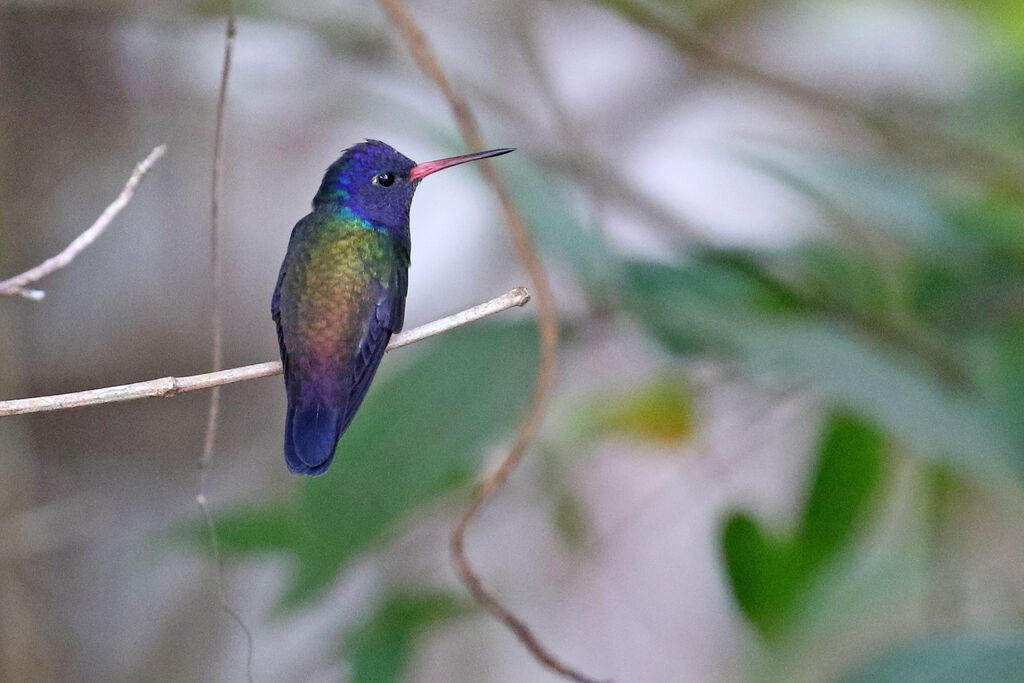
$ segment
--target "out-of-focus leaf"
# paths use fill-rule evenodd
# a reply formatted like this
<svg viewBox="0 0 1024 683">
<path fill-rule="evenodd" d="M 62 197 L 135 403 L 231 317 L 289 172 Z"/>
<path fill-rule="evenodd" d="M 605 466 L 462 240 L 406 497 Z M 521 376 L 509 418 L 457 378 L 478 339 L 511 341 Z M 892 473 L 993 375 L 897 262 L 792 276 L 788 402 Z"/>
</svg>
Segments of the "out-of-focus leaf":
<svg viewBox="0 0 1024 683">
<path fill-rule="evenodd" d="M 798 598 L 805 577 L 798 562 L 799 556 L 783 541 L 768 536 L 751 516 L 741 513 L 730 516 L 725 523 L 722 538 L 723 553 L 732 591 L 743 613 L 766 638 L 773 639 L 782 632 Z"/>
<path fill-rule="evenodd" d="M 694 254 L 695 260 L 710 268 L 722 268 L 733 277 L 739 278 L 756 288 L 746 300 L 748 304 L 755 307 L 758 312 L 782 314 L 808 311 L 809 302 L 806 293 L 797 291 L 786 281 L 773 271 L 774 258 L 765 258 L 765 254 L 739 249 L 708 249 Z"/>
<path fill-rule="evenodd" d="M 1024 319 L 974 342 L 971 354 L 975 361 L 973 372 L 979 379 L 979 386 L 1001 419 L 1001 423 L 1010 429 L 1020 450 L 1024 452 L 1024 421 L 1021 417 L 1021 408 L 1024 404 Z"/>
<path fill-rule="evenodd" d="M 950 391 L 907 350 L 875 341 L 853 326 L 796 310 L 787 312 L 775 295 L 754 279 L 703 262 L 683 267 L 634 263 L 628 268 L 629 304 L 642 323 L 673 352 L 683 354 L 704 353 L 738 360 L 754 377 L 788 386 L 804 386 L 836 407 L 865 415 L 909 444 L 921 455 L 954 465 L 964 471 L 997 478 L 1010 474 L 1024 480 L 1024 456 L 1004 423 L 990 405 L 971 393 Z M 775 306 L 764 305 L 765 297 L 776 297 Z"/>
<path fill-rule="evenodd" d="M 835 245 L 816 244 L 801 246 L 784 255 L 776 256 L 772 265 L 790 279 L 797 282 L 820 312 L 864 319 L 881 319 L 888 315 L 894 303 L 891 282 L 894 277 L 905 279 L 905 273 L 894 273 L 891 265 L 883 267 L 877 260 L 866 255 L 839 248 Z"/>
<path fill-rule="evenodd" d="M 518 158 L 504 167 L 512 189 L 542 250 L 566 264 L 585 287 L 588 294 L 603 299 L 613 298 L 619 286 L 620 265 L 597 228 L 585 226 L 576 212 L 567 187 L 556 177 L 537 166 Z"/>
<path fill-rule="evenodd" d="M 536 331 L 532 324 L 491 324 L 479 324 L 451 332 L 439 339 L 418 346 L 416 357 L 406 366 L 376 382 L 348 433 L 341 439 L 334 463 L 326 476 L 302 480 L 300 496 L 276 503 L 218 514 L 218 527 L 225 553 L 238 555 L 281 550 L 296 560 L 297 570 L 282 601 L 288 607 L 307 600 L 332 582 L 352 556 L 381 541 L 408 513 L 470 479 L 484 446 L 514 426 L 526 404 L 538 359 Z"/>
<path fill-rule="evenodd" d="M 773 149 L 770 156 L 746 153 L 740 156 L 750 165 L 834 212 L 860 223 L 888 232 L 899 240 L 924 252 L 948 249 L 960 245 L 960 240 L 942 210 L 919 180 L 919 175 L 908 170 L 874 160 L 845 158 L 830 154 L 781 149 Z"/>
<path fill-rule="evenodd" d="M 412 656 L 416 639 L 424 632 L 436 624 L 465 614 L 467 610 L 452 597 L 446 594 L 396 593 L 386 597 L 368 623 L 346 639 L 343 652 L 351 664 L 350 683 L 398 683 L 404 679 L 404 674 Z"/>
<path fill-rule="evenodd" d="M 723 355 L 738 351 L 735 341 L 770 317 L 786 314 L 792 305 L 788 299 L 748 274 L 718 263 L 698 259 L 684 267 L 642 263 L 626 264 L 623 296 L 629 309 L 636 313 L 651 332 L 676 353 L 687 354 L 709 353 Z"/>
<path fill-rule="evenodd" d="M 276 552 L 293 548 L 297 540 L 304 532 L 294 505 L 279 502 L 264 506 L 226 512 L 217 515 L 216 519 L 218 540 L 221 551 L 228 555 L 238 555 Z M 208 542 L 208 533 L 205 525 L 196 528 L 202 543 Z"/>
<path fill-rule="evenodd" d="M 998 39 L 1001 48 L 1014 50 L 1018 55 L 1024 50 L 1024 9 L 1018 0 L 949 0 L 950 4 L 958 5 L 966 9 L 985 22 L 985 35 Z"/>
<path fill-rule="evenodd" d="M 352 555 L 368 548 L 409 512 L 471 478 L 483 447 L 513 426 L 525 408 L 538 359 L 536 329 L 531 323 L 476 325 L 455 331 L 434 342 L 409 365 L 374 387 L 354 423 L 340 443 L 335 460 L 327 475 L 303 482 L 300 516 L 310 532 L 303 535 L 297 548 L 300 570 L 285 599 L 286 604 L 305 600 L 329 583 Z"/>
<path fill-rule="evenodd" d="M 813 591 L 825 565 L 850 546 L 879 488 L 885 440 L 874 426 L 854 416 L 840 413 L 831 415 L 827 420 L 808 499 L 800 525 L 789 537 L 772 535 L 762 529 L 757 521 L 745 513 L 732 514 L 726 521 L 722 537 L 723 551 L 733 592 L 742 611 L 766 638 L 773 640 L 784 633 L 798 610 Z"/>
<path fill-rule="evenodd" d="M 838 679 L 839 683 L 958 683 L 966 681 L 973 683 L 1018 683 L 1024 671 L 1024 630 L 991 630 L 938 635 L 916 642 L 903 645 L 855 668 Z"/>
<path fill-rule="evenodd" d="M 1002 421 L 984 404 L 968 395 L 948 391 L 934 378 L 893 350 L 889 350 L 837 325 L 810 322 L 768 326 L 744 336 L 742 357 L 755 374 L 804 386 L 833 405 L 862 414 L 890 430 L 922 456 L 941 462 L 947 462 L 966 472 L 985 477 L 1002 478 L 1010 474 L 1024 480 L 1024 460 Z"/>
<path fill-rule="evenodd" d="M 590 521 L 586 511 L 578 497 L 569 488 L 563 487 L 557 494 L 554 500 L 554 523 L 562 538 L 570 549 L 578 550 L 584 545 L 591 533 Z"/>
<path fill-rule="evenodd" d="M 540 457 L 536 460 L 540 465 L 540 470 L 537 475 L 536 486 L 542 496 L 553 503 L 551 513 L 554 526 L 567 546 L 571 550 L 582 550 L 591 535 L 592 529 L 588 511 L 567 478 L 565 469 L 566 459 L 562 444 L 556 444 L 548 439 L 538 447 Z M 564 447 L 573 448 L 579 443 L 585 443 L 585 439 L 574 432 L 566 439 Z"/>
<path fill-rule="evenodd" d="M 583 409 L 582 418 L 591 434 L 600 435 L 614 434 L 631 437 L 663 445 L 674 445 L 686 440 L 693 432 L 693 407 L 690 392 L 684 380 L 667 378 L 631 392 L 595 400 L 591 405 Z"/>
<path fill-rule="evenodd" d="M 804 565 L 814 569 L 827 561 L 849 543 L 873 500 L 881 482 L 885 444 L 884 436 L 872 425 L 854 415 L 838 414 L 829 418 L 817 466 L 817 470 L 805 510 L 800 534 Z"/>
<path fill-rule="evenodd" d="M 272 6 L 264 0 L 236 0 L 234 11 L 237 16 L 258 18 L 272 12 Z M 201 16 L 209 16 L 226 17 L 227 5 L 219 0 L 192 0 L 190 9 Z"/>
<path fill-rule="evenodd" d="M 1020 229 L 1024 221 L 1024 207 L 1016 199 L 1004 199 L 997 196 L 989 196 L 978 200 L 961 202 L 948 208 L 947 213 L 952 224 L 967 237 L 988 248 L 991 255 L 1012 259 L 1018 266 L 1024 265 L 1024 232 Z"/>
</svg>

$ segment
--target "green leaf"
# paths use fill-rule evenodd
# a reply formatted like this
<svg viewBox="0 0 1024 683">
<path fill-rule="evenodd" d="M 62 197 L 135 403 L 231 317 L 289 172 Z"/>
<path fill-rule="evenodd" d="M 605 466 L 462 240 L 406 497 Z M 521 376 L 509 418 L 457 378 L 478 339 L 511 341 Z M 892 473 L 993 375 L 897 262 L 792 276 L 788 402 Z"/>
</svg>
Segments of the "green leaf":
<svg viewBox="0 0 1024 683">
<path fill-rule="evenodd" d="M 804 195 L 831 213 L 853 221 L 860 226 L 886 232 L 904 244 L 912 246 L 924 252 L 938 253 L 962 245 L 956 232 L 918 174 L 894 164 L 875 160 L 836 156 L 832 150 L 826 152 L 777 148 L 771 149 L 771 156 L 744 152 L 739 155 L 752 167 L 761 171 L 793 190 Z"/>
<path fill-rule="evenodd" d="M 587 294 L 603 300 L 615 299 L 621 276 L 619 262 L 596 226 L 585 226 L 574 207 L 578 205 L 567 184 L 535 164 L 530 164 L 523 158 L 517 158 L 504 167 L 512 189 L 542 250 L 568 266 L 584 287 Z"/>
<path fill-rule="evenodd" d="M 411 658 L 417 637 L 436 624 L 468 613 L 455 599 L 445 594 L 395 593 L 386 597 L 371 620 L 360 629 L 346 639 L 342 652 L 349 660 L 352 668 L 349 682 L 354 683 L 397 683 L 402 680 Z"/>
<path fill-rule="evenodd" d="M 984 33 L 987 41 L 982 41 L 981 46 L 992 47 L 986 44 L 991 40 L 997 43 L 1000 48 L 1011 51 L 1017 58 L 1024 50 L 1024 6 L 1017 0 L 953 0 L 953 2 L 968 10 L 978 18 L 985 22 Z"/>
<path fill-rule="evenodd" d="M 1024 671 L 1024 631 L 1018 630 L 978 631 L 937 635 L 920 641 L 902 645 L 857 667 L 838 679 L 839 683 L 959 683 L 963 681 L 974 683 L 1018 683 Z"/>
<path fill-rule="evenodd" d="M 767 326 L 749 332 L 742 340 L 742 358 L 750 370 L 761 377 L 804 386 L 836 407 L 860 413 L 893 432 L 919 455 L 941 463 L 949 463 L 966 472 L 992 479 L 1001 479 L 1009 475 L 1024 480 L 1024 459 L 1002 421 L 984 402 L 969 394 L 950 392 L 936 379 L 893 350 L 880 346 L 856 332 L 835 324 L 809 322 Z"/>
<path fill-rule="evenodd" d="M 763 530 L 756 520 L 744 513 L 734 514 L 727 519 L 722 536 L 723 550 L 733 592 L 742 611 L 765 638 L 774 640 L 784 634 L 798 611 L 811 594 L 827 563 L 851 544 L 879 487 L 885 445 L 883 436 L 870 424 L 852 415 L 836 414 L 828 417 L 806 508 L 800 525 L 790 537 L 771 535 Z"/>
<path fill-rule="evenodd" d="M 884 436 L 871 424 L 853 415 L 840 413 L 829 418 L 817 465 L 817 470 L 807 503 L 799 536 L 805 567 L 816 569 L 848 545 L 864 518 L 881 484 L 885 446 Z"/>
<path fill-rule="evenodd" d="M 416 351 L 399 351 L 395 355 L 413 353 L 408 364 L 377 380 L 353 424 L 340 443 L 332 468 L 323 477 L 302 480 L 298 494 L 271 503 L 237 509 L 216 515 L 219 536 L 225 553 L 234 556 L 282 553 L 295 560 L 296 570 L 280 603 L 287 608 L 309 600 L 334 581 L 352 557 L 382 541 L 409 513 L 471 479 L 483 449 L 514 426 L 526 405 L 538 360 L 538 344 L 534 324 L 526 322 L 513 324 L 478 324 L 451 332 L 436 340 L 418 345 Z"/>
<path fill-rule="evenodd" d="M 733 593 L 743 613 L 766 638 L 773 639 L 782 633 L 799 597 L 804 577 L 796 556 L 785 542 L 768 536 L 751 516 L 742 513 L 729 516 L 724 527 L 722 538 L 723 551 L 729 578 Z"/>
<path fill-rule="evenodd" d="M 979 377 L 980 389 L 1012 432 L 1019 447 L 1024 453 L 1024 422 L 1021 418 L 1021 408 L 1024 404 L 1024 319 L 995 332 L 974 343 L 972 349 L 976 364 L 975 375 Z"/>
<path fill-rule="evenodd" d="M 791 302 L 756 277 L 718 262 L 697 259 L 684 267 L 634 262 L 626 264 L 623 295 L 628 307 L 654 335 L 672 351 L 682 354 L 711 353 L 723 356 L 737 351 L 736 342 L 753 326 L 789 311 Z"/>
<path fill-rule="evenodd" d="M 916 354 L 894 343 L 884 343 L 853 325 L 797 309 L 759 279 L 712 263 L 700 262 L 681 267 L 650 264 L 629 264 L 627 277 L 629 307 L 650 332 L 672 352 L 685 355 L 697 353 L 735 359 L 751 376 L 770 383 L 806 388 L 835 407 L 864 415 L 909 445 L 917 455 L 952 464 L 963 471 L 996 480 L 1011 476 L 1024 481 L 1024 454 L 1007 423 L 993 406 L 976 393 L 951 391 Z"/>
<path fill-rule="evenodd" d="M 277 502 L 265 506 L 225 512 L 216 515 L 216 524 L 217 536 L 221 551 L 226 555 L 248 555 L 277 552 L 293 548 L 303 531 L 294 506 L 283 502 Z M 206 525 L 200 525 L 195 527 L 205 543 L 209 540 Z"/>
<path fill-rule="evenodd" d="M 284 600 L 287 605 L 307 600 L 331 582 L 352 556 L 373 546 L 409 513 L 473 477 L 482 448 L 516 424 L 527 402 L 538 359 L 536 329 L 531 323 L 476 325 L 452 332 L 435 341 L 409 365 L 376 384 L 349 431 L 340 442 L 334 463 L 326 476 L 304 481 L 298 515 L 307 531 L 298 538 L 297 552 L 301 567 Z"/>
<path fill-rule="evenodd" d="M 948 207 L 947 214 L 952 224 L 968 238 L 988 248 L 993 255 L 999 255 L 1014 262 L 1019 267 L 1024 261 L 1024 232 L 1020 228 L 1024 218 L 1024 207 L 1017 198 L 1005 197 L 995 193 L 990 193 L 977 199 L 961 201 Z"/>
</svg>

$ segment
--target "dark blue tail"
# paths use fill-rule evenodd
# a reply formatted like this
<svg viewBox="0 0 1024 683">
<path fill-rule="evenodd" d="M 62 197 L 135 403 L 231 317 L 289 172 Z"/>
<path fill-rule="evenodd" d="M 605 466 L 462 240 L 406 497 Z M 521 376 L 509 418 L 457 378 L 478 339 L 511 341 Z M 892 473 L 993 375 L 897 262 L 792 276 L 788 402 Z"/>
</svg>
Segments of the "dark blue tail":
<svg viewBox="0 0 1024 683">
<path fill-rule="evenodd" d="M 287 467 L 291 473 L 315 476 L 324 474 L 333 459 L 342 428 L 340 411 L 334 407 L 320 403 L 305 403 L 289 400 L 285 433 L 285 450 Z"/>
</svg>

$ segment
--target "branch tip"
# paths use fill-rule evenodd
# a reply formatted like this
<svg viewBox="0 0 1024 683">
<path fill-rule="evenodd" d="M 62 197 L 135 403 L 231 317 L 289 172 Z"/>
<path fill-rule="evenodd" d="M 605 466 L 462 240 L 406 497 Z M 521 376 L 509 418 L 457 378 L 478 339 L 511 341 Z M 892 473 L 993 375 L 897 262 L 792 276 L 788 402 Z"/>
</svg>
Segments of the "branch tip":
<svg viewBox="0 0 1024 683">
<path fill-rule="evenodd" d="M 59 253 L 25 272 L 0 282 L 0 295 L 18 295 L 37 301 L 44 298 L 45 292 L 41 290 L 28 289 L 26 286 L 66 266 L 105 231 L 111 222 L 129 202 L 143 177 L 166 151 L 166 145 L 158 145 L 142 161 L 138 163 L 118 196 L 106 208 L 90 227 L 81 233 Z"/>
<path fill-rule="evenodd" d="M 515 306 L 521 307 L 527 304 L 531 299 L 531 295 L 529 291 L 526 287 L 520 286 L 512 290 L 511 294 L 515 301 Z"/>
</svg>

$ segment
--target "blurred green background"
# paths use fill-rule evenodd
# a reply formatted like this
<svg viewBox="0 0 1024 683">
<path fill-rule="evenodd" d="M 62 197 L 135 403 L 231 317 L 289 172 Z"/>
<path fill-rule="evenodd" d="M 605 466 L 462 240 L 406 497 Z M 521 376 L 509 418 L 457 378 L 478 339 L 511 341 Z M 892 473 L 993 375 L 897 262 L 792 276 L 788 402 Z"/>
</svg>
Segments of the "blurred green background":
<svg viewBox="0 0 1024 683">
<path fill-rule="evenodd" d="M 553 274 L 564 332 L 557 389 L 541 438 L 512 482 L 471 529 L 468 548 L 485 580 L 556 653 L 592 676 L 617 681 L 1020 681 L 1024 668 L 1024 5 L 1015 0 L 527 0 L 519 2 L 414 0 L 410 7 L 481 120 L 489 143 L 520 150 L 499 160 Z M 286 475 L 281 450 L 284 397 L 279 377 L 227 387 L 210 491 L 224 553 L 227 596 L 254 634 L 256 681 L 555 681 L 467 597 L 448 564 L 447 537 L 480 472 L 503 454 L 527 402 L 537 356 L 532 306 L 391 354 L 327 476 L 303 482 Z M 209 360 L 208 188 L 225 13 L 223 3 L 32 2 L 0 1 L 0 278 L 19 273 L 59 250 L 98 216 L 140 158 L 160 142 L 170 149 L 108 232 L 72 265 L 41 282 L 46 300 L 0 299 L 0 399 L 47 394 L 207 369 Z M 0 420 L 0 681 L 244 681 L 245 639 L 216 603 L 212 566 L 193 500 L 207 396 L 179 397 Z M 305 213 L 323 170 L 348 144 L 379 137 L 418 161 L 464 152 L 448 112 L 373 3 L 243 0 L 228 107 L 223 221 L 227 364 L 236 366 L 277 356 L 268 300 L 291 226 Z M 408 325 L 420 324 L 526 283 L 488 190 L 470 168 L 426 182 L 415 199 Z"/>
</svg>

